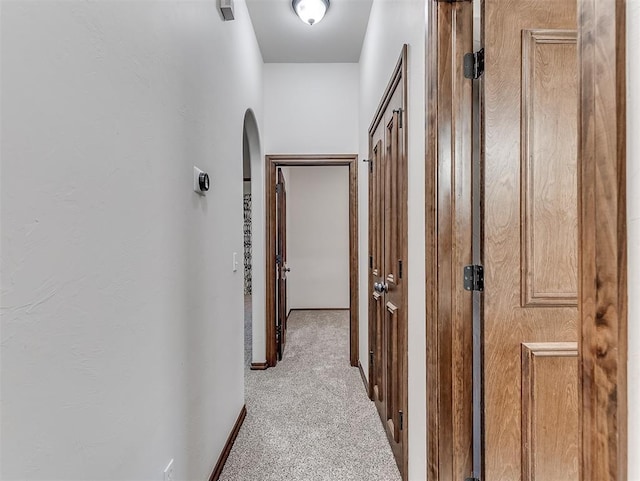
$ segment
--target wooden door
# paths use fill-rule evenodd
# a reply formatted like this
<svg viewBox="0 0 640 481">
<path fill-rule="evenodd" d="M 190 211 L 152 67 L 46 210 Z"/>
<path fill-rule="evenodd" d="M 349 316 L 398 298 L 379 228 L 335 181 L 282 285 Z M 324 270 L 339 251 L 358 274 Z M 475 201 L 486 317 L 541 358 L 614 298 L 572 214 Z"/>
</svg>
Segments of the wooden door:
<svg viewBox="0 0 640 481">
<path fill-rule="evenodd" d="M 278 360 L 282 360 L 286 343 L 287 317 L 287 273 L 289 269 L 287 265 L 286 218 L 286 185 L 284 176 L 280 167 L 277 172 L 276 199 L 276 273 L 277 277 L 276 286 L 276 340 Z"/>
<path fill-rule="evenodd" d="M 483 248 L 485 279 L 484 302 L 484 435 L 485 479 L 489 481 L 567 481 L 579 479 L 580 452 L 579 431 L 578 337 L 577 114 L 578 97 L 575 0 L 484 0 L 484 26 L 485 72 L 483 78 L 484 209 Z"/>
<path fill-rule="evenodd" d="M 370 291 L 369 312 L 369 344 L 370 348 L 369 377 L 370 396 L 375 403 L 401 474 L 406 480 L 407 468 L 407 353 L 406 274 L 406 217 L 407 207 L 406 174 L 406 150 L 405 79 L 406 47 L 370 129 L 369 230 L 370 261 L 369 280 Z"/>
<path fill-rule="evenodd" d="M 383 359 L 383 321 L 384 295 L 375 287 L 383 283 L 384 269 L 383 244 L 384 240 L 383 230 L 384 222 L 384 192 L 383 188 L 385 160 L 383 138 L 376 138 L 374 147 L 371 154 L 369 185 L 369 238 L 370 260 L 369 290 L 371 294 L 369 298 L 369 389 L 371 399 L 375 402 L 379 412 L 384 411 Z"/>
</svg>

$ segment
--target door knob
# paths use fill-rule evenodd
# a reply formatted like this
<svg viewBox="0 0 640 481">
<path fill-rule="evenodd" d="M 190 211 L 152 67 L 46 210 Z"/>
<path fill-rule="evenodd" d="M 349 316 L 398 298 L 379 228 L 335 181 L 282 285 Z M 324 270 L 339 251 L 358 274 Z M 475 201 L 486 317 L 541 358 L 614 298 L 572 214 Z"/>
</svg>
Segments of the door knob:
<svg viewBox="0 0 640 481">
<path fill-rule="evenodd" d="M 374 290 L 379 293 L 388 292 L 389 288 L 387 283 L 381 283 L 375 282 L 374 285 Z"/>
<path fill-rule="evenodd" d="M 283 268 L 284 272 L 289 272 L 292 270 L 289 268 L 284 268 L 284 270 Z"/>
</svg>

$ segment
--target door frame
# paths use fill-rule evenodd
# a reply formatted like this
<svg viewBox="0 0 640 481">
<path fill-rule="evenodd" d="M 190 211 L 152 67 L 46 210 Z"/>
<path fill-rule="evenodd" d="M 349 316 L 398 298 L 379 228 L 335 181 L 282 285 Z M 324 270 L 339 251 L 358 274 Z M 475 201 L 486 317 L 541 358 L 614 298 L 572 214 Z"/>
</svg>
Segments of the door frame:
<svg viewBox="0 0 640 481">
<path fill-rule="evenodd" d="M 626 23 L 625 0 L 578 0 L 578 40 L 580 93 L 579 112 L 580 116 L 578 154 L 581 161 L 579 176 L 579 231 L 581 242 L 579 264 L 581 268 L 579 298 L 581 328 L 580 339 L 580 375 L 582 386 L 581 418 L 582 426 L 582 480 L 627 480 L 627 292 L 626 173 L 626 82 L 625 27 Z"/>
<path fill-rule="evenodd" d="M 427 476 L 431 481 L 465 479 L 472 474 L 472 376 L 470 362 L 471 356 L 473 311 L 472 294 L 462 289 L 462 266 L 472 263 L 471 171 L 472 167 L 472 83 L 462 75 L 462 62 L 451 61 L 473 50 L 473 5 L 471 1 L 448 2 L 428 0 L 427 9 L 426 72 L 431 72 L 426 79 L 426 173 L 425 177 L 426 225 L 426 269 L 427 423 Z"/>
<path fill-rule="evenodd" d="M 265 174 L 266 228 L 266 303 L 265 319 L 266 335 L 266 361 L 268 367 L 274 367 L 277 363 L 277 352 L 275 334 L 275 278 L 276 274 L 275 249 L 276 228 L 275 223 L 276 196 L 275 187 L 277 167 L 347 166 L 349 179 L 349 238 L 350 340 L 350 366 L 358 367 L 358 353 L 359 281 L 358 262 L 359 256 L 358 233 L 358 201 L 357 154 L 303 155 L 287 155 L 273 154 L 265 156 L 266 165 Z"/>
<path fill-rule="evenodd" d="M 580 165 L 578 177 L 580 258 L 579 309 L 579 379 L 582 389 L 580 408 L 582 453 L 580 479 L 585 480 L 627 480 L 627 322 L 626 153 L 625 0 L 578 0 L 578 64 L 580 84 L 578 146 Z M 456 335 L 466 336 L 468 306 L 451 278 L 460 274 L 453 263 L 452 238 L 471 235 L 471 221 L 457 208 L 456 194 L 469 195 L 455 181 L 468 167 L 467 148 L 471 141 L 464 130 L 471 120 L 471 105 L 460 105 L 452 93 L 459 81 L 460 66 L 451 61 L 460 45 L 473 45 L 473 33 L 461 28 L 468 20 L 472 3 L 468 0 L 454 2 L 427 0 L 426 69 L 426 282 L 427 384 L 427 473 L 430 480 L 455 479 L 460 471 L 468 471 L 472 446 L 468 443 L 471 384 L 463 381 L 469 377 L 468 368 L 455 363 Z"/>
</svg>

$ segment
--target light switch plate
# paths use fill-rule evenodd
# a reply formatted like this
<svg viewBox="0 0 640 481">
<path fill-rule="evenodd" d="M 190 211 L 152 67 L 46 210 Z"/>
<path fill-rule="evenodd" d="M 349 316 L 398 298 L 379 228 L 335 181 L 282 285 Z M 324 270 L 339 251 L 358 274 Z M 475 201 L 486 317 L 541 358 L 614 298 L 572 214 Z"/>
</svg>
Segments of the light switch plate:
<svg viewBox="0 0 640 481">
<path fill-rule="evenodd" d="M 174 461 L 172 458 L 171 460 L 167 466 L 164 471 L 164 476 L 163 481 L 175 481 L 174 474 Z"/>
</svg>

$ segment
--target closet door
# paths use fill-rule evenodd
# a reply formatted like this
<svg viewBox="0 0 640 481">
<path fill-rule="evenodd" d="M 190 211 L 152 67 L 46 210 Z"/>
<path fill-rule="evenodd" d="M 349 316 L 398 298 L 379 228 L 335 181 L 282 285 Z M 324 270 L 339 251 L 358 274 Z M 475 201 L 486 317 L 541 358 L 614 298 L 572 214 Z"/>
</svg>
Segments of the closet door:
<svg viewBox="0 0 640 481">
<path fill-rule="evenodd" d="M 406 480 L 407 466 L 407 307 L 406 297 L 407 205 L 405 80 L 406 52 L 405 48 L 370 128 L 369 235 L 370 256 L 369 285 L 370 289 L 369 314 L 369 379 L 370 397 L 375 403 L 401 474 Z"/>
</svg>

